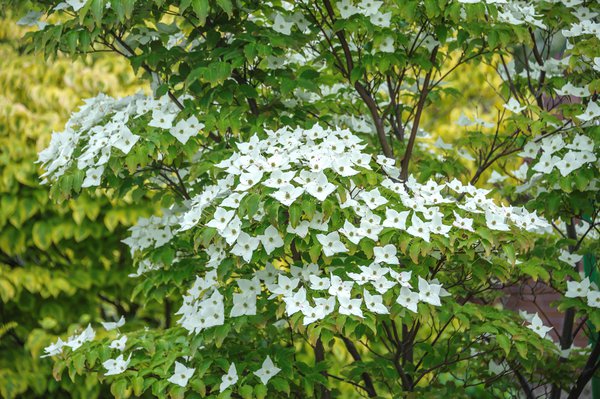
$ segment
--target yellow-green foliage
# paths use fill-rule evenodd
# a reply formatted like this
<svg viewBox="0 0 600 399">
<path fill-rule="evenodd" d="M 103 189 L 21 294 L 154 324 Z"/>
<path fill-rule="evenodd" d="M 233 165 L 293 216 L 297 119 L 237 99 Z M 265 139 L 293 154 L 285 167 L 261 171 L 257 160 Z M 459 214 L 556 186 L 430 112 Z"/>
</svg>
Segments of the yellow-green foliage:
<svg viewBox="0 0 600 399">
<path fill-rule="evenodd" d="M 124 203 L 111 203 L 103 197 L 93 198 L 88 194 L 56 206 L 48 197 L 48 188 L 39 184 L 39 170 L 34 163 L 38 152 L 46 145 L 52 131 L 62 129 L 70 113 L 75 110 L 82 99 L 104 92 L 111 95 L 125 95 L 140 89 L 127 62 L 111 55 L 91 56 L 77 62 L 63 57 L 49 63 L 40 56 L 23 56 L 20 52 L 18 39 L 24 32 L 9 15 L 0 22 L 0 397 L 93 397 L 102 393 L 96 379 L 87 379 L 82 385 L 68 381 L 53 381 L 50 360 L 39 358 L 44 346 L 55 340 L 55 335 L 68 330 L 73 331 L 89 321 L 111 316 L 119 310 L 99 299 L 100 295 L 120 305 L 133 316 L 135 307 L 128 303 L 129 292 L 127 275 L 131 270 L 130 261 L 121 243 L 125 228 L 136 220 L 144 211 Z"/>
</svg>

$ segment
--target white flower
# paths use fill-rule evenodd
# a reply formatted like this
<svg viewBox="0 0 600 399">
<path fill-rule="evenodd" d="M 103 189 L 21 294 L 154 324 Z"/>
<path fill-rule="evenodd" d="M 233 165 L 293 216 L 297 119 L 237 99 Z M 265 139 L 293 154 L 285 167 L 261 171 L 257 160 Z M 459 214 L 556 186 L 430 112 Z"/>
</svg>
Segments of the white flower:
<svg viewBox="0 0 600 399">
<path fill-rule="evenodd" d="M 590 290 L 587 295 L 587 302 L 588 306 L 596 308 L 600 308 L 600 291 Z"/>
<path fill-rule="evenodd" d="M 278 231 L 274 226 L 270 225 L 265 231 L 263 235 L 259 236 L 259 238 L 264 247 L 267 254 L 271 254 L 274 249 L 284 246 L 284 242 L 280 235 Z"/>
<path fill-rule="evenodd" d="M 263 385 L 267 385 L 268 381 L 274 376 L 278 374 L 282 370 L 276 366 L 273 362 L 269 356 L 267 356 L 263 363 L 261 368 L 253 373 L 261 380 Z"/>
<path fill-rule="evenodd" d="M 419 294 L 411 291 L 408 287 L 402 286 L 400 292 L 400 294 L 396 301 L 400 305 L 410 310 L 415 313 L 417 313 L 417 306 L 419 302 Z"/>
<path fill-rule="evenodd" d="M 510 230 L 509 226 L 506 224 L 506 220 L 505 216 L 489 211 L 486 211 L 485 215 L 486 219 L 486 224 L 489 229 L 494 230 L 502 231 L 506 231 Z"/>
<path fill-rule="evenodd" d="M 177 114 L 170 112 L 165 112 L 163 109 L 157 108 L 152 111 L 152 118 L 148 125 L 148 126 L 160 128 L 170 130 L 173 126 L 173 122 Z"/>
<path fill-rule="evenodd" d="M 358 6 L 364 15 L 369 16 L 377 14 L 379 10 L 383 3 L 382 1 L 374 0 L 361 0 L 361 1 L 358 5 Z"/>
<path fill-rule="evenodd" d="M 124 335 L 120 338 L 115 340 L 113 340 L 109 346 L 109 348 L 114 349 L 118 349 L 116 350 L 122 351 L 126 348 L 125 347 L 127 340 L 128 339 L 126 335 Z"/>
<path fill-rule="evenodd" d="M 374 247 L 373 250 L 375 258 L 373 262 L 380 263 L 384 263 L 392 265 L 399 265 L 399 260 L 397 256 L 396 257 L 397 250 L 395 246 L 391 244 L 389 244 L 383 247 Z"/>
<path fill-rule="evenodd" d="M 514 113 L 519 113 L 526 109 L 526 106 L 521 106 L 519 102 L 514 98 L 511 98 L 508 103 L 504 104 L 503 107 L 508 110 Z"/>
<path fill-rule="evenodd" d="M 583 259 L 583 256 L 581 255 L 576 254 L 572 254 L 567 251 L 561 249 L 561 253 L 558 259 L 569 264 L 574 267 L 579 262 Z"/>
<path fill-rule="evenodd" d="M 533 331 L 541 337 L 544 338 L 549 331 L 552 330 L 552 327 L 547 327 L 545 326 L 537 313 L 536 312 L 531 321 L 531 325 L 526 326 Z"/>
<path fill-rule="evenodd" d="M 263 176 L 263 172 L 259 170 L 259 169 L 255 167 L 251 167 L 245 172 L 241 173 L 239 180 L 240 180 L 239 184 L 236 188 L 236 191 L 246 191 L 252 187 L 260 182 Z"/>
<path fill-rule="evenodd" d="M 277 13 L 274 18 L 273 26 L 272 27 L 276 32 L 281 33 L 286 35 L 290 35 L 292 26 L 293 26 L 293 22 L 289 22 L 285 20 L 285 19 L 281 14 Z"/>
<path fill-rule="evenodd" d="M 359 13 L 360 11 L 357 7 L 353 5 L 351 0 L 341 0 L 343 1 L 338 1 L 336 5 L 339 11 L 342 18 L 343 19 L 347 19 L 353 15 Z"/>
<path fill-rule="evenodd" d="M 564 297 L 570 298 L 587 297 L 589 291 L 590 285 L 590 281 L 587 277 L 580 282 L 574 281 L 567 281 L 567 290 Z"/>
<path fill-rule="evenodd" d="M 366 289 L 363 291 L 364 295 L 364 301 L 367 308 L 371 311 L 378 314 L 389 314 L 389 310 L 387 308 L 383 303 L 383 297 L 380 295 L 371 295 Z"/>
<path fill-rule="evenodd" d="M 65 345 L 65 342 L 60 338 L 58 338 L 56 343 L 54 343 L 44 348 L 44 350 L 46 354 L 41 356 L 41 358 L 58 355 L 58 354 L 62 353 L 62 349 Z"/>
<path fill-rule="evenodd" d="M 231 253 L 238 256 L 242 257 L 246 262 L 250 262 L 252 258 L 253 251 L 256 250 L 260 242 L 258 238 L 249 236 L 246 232 L 241 232 L 238 237 L 235 246 L 231 249 Z"/>
<path fill-rule="evenodd" d="M 354 284 L 354 281 L 343 281 L 339 276 L 331 274 L 330 281 L 330 286 L 328 290 L 328 293 L 333 296 L 340 297 L 351 297 L 351 290 Z"/>
<path fill-rule="evenodd" d="M 295 293 L 291 296 L 285 296 L 283 299 L 286 305 L 286 313 L 290 316 L 294 314 L 299 311 L 302 311 L 307 308 L 309 304 L 306 298 L 306 291 L 304 287 L 302 287 Z"/>
<path fill-rule="evenodd" d="M 376 280 L 372 283 L 373 287 L 381 294 L 384 294 L 390 289 L 396 285 L 396 282 L 392 281 L 389 280 L 382 276 Z"/>
<path fill-rule="evenodd" d="M 126 370 L 130 362 L 131 354 L 129 356 L 125 361 L 122 354 L 115 359 L 109 359 L 102 363 L 104 368 L 108 371 L 104 375 L 107 376 L 120 374 Z"/>
<path fill-rule="evenodd" d="M 371 15 L 370 19 L 371 23 L 377 26 L 382 27 L 389 27 L 391 22 L 391 12 L 385 13 L 383 14 L 378 12 L 378 13 Z"/>
<path fill-rule="evenodd" d="M 316 178 L 308 183 L 305 188 L 306 192 L 316 198 L 321 202 L 325 200 L 329 194 L 331 194 L 337 187 L 328 181 L 324 173 L 320 172 Z"/>
<path fill-rule="evenodd" d="M 81 334 L 74 336 L 69 337 L 69 338 L 65 344 L 65 346 L 69 346 L 73 350 L 77 349 L 86 342 L 93 340 L 95 336 L 95 331 L 90 327 L 92 326 L 88 324 L 86 328 Z"/>
<path fill-rule="evenodd" d="M 388 227 L 400 230 L 406 230 L 406 222 L 407 218 L 411 211 L 406 211 L 398 212 L 393 209 L 386 209 L 386 219 L 384 220 L 382 225 L 385 227 Z"/>
<path fill-rule="evenodd" d="M 494 170 L 491 175 L 487 182 L 489 184 L 493 184 L 500 183 L 507 179 L 507 176 L 502 175 L 496 171 Z"/>
<path fill-rule="evenodd" d="M 247 293 L 233 293 L 233 306 L 230 313 L 230 317 L 238 317 L 244 315 L 256 315 L 256 295 Z"/>
<path fill-rule="evenodd" d="M 388 200 L 380 194 L 379 189 L 376 188 L 368 192 L 362 191 L 359 196 L 372 211 L 382 205 L 387 204 Z"/>
<path fill-rule="evenodd" d="M 293 171 L 285 172 L 278 169 L 273 171 L 270 176 L 267 180 L 263 182 L 263 185 L 272 188 L 280 188 L 285 186 L 290 185 L 290 181 L 294 178 L 296 172 Z"/>
<path fill-rule="evenodd" d="M 170 134 L 183 144 L 186 144 L 190 137 L 198 134 L 199 130 L 205 126 L 194 116 L 192 116 L 186 120 L 181 120 L 174 126 L 169 130 Z"/>
<path fill-rule="evenodd" d="M 586 111 L 582 114 L 577 116 L 577 118 L 583 121 L 587 122 L 592 120 L 600 116 L 600 106 L 595 102 L 590 101 L 587 106 Z"/>
<path fill-rule="evenodd" d="M 104 165 L 96 167 L 87 169 L 85 178 L 82 184 L 82 187 L 86 187 L 99 186 L 101 181 L 101 178 L 105 168 Z"/>
<path fill-rule="evenodd" d="M 473 219 L 467 218 L 463 218 L 458 214 L 454 210 L 453 212 L 455 217 L 455 221 L 453 222 L 453 226 L 454 226 L 461 229 L 467 230 L 472 232 L 474 231 L 472 226 L 473 224 Z"/>
<path fill-rule="evenodd" d="M 228 211 L 224 208 L 218 207 L 215 211 L 214 216 L 213 214 L 213 219 L 206 224 L 207 227 L 212 227 L 216 229 L 221 233 L 222 233 L 232 219 L 235 214 L 235 210 Z"/>
<path fill-rule="evenodd" d="M 332 232 L 327 235 L 321 234 L 317 234 L 316 238 L 320 242 L 322 246 L 322 250 L 325 255 L 329 257 L 337 253 L 347 252 L 348 250 L 345 246 L 340 240 L 338 232 Z"/>
<path fill-rule="evenodd" d="M 330 279 L 326 277 L 322 278 L 315 275 L 310 275 L 309 278 L 311 284 L 310 287 L 313 290 L 328 290 L 330 286 Z"/>
<path fill-rule="evenodd" d="M 408 233 L 416 237 L 419 237 L 428 242 L 430 241 L 430 229 L 429 224 L 424 222 L 414 212 L 411 217 L 411 226 L 406 229 Z"/>
<path fill-rule="evenodd" d="M 353 225 L 347 220 L 345 220 L 343 228 L 339 229 L 339 232 L 343 234 L 347 239 L 355 245 L 359 243 L 361 239 L 365 236 L 363 231 Z"/>
<path fill-rule="evenodd" d="M 186 387 L 189 380 L 195 371 L 195 368 L 189 368 L 180 363 L 176 361 L 175 366 L 174 374 L 167 380 L 174 384 L 178 385 L 182 387 Z"/>
<path fill-rule="evenodd" d="M 419 300 L 430 304 L 436 306 L 441 306 L 440 297 L 440 293 L 441 285 L 437 284 L 433 284 L 428 282 L 424 279 L 419 276 L 418 280 L 419 296 Z"/>
<path fill-rule="evenodd" d="M 393 37 L 389 36 L 388 35 L 381 43 L 379 47 L 379 51 L 387 53 L 393 53 L 395 50 L 394 45 L 394 41 Z"/>
<path fill-rule="evenodd" d="M 228 370 L 227 374 L 223 375 L 219 389 L 221 393 L 222 392 L 231 386 L 237 383 L 238 379 L 238 376 L 236 368 L 234 363 L 231 363 L 231 364 Z"/>
<path fill-rule="evenodd" d="M 291 185 L 285 185 L 287 186 L 280 187 L 279 190 L 271 194 L 270 195 L 281 203 L 286 206 L 290 206 L 299 196 L 303 194 L 305 188 L 299 187 L 295 187 Z"/>
<path fill-rule="evenodd" d="M 339 296 L 338 299 L 339 305 L 340 305 L 338 310 L 340 314 L 349 315 L 353 315 L 358 317 L 363 318 L 363 314 L 361 308 L 362 299 L 358 298 L 359 299 L 352 299 L 349 297 L 343 296 Z"/>
<path fill-rule="evenodd" d="M 275 295 L 281 295 L 285 297 L 293 296 L 293 291 L 298 285 L 301 279 L 297 278 L 290 278 L 282 274 L 278 274 L 278 280 L 277 284 L 273 284 L 268 287 L 271 292 Z"/>
<path fill-rule="evenodd" d="M 72 7 L 75 12 L 79 11 L 80 9 L 84 7 L 87 2 L 87 0 L 65 0 L 66 3 Z"/>
<path fill-rule="evenodd" d="M 110 331 L 121 327 L 125 324 L 125 320 L 124 316 L 121 316 L 119 320 L 116 322 L 101 322 L 101 325 L 108 331 Z"/>
</svg>

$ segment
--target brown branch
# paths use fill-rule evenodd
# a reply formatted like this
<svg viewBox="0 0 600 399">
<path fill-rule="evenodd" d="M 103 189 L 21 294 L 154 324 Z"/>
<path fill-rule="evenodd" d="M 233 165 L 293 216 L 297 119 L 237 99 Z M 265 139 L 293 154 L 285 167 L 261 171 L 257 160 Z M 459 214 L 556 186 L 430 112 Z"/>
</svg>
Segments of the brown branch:
<svg viewBox="0 0 600 399">
<path fill-rule="evenodd" d="M 374 387 L 371 377 L 367 372 L 362 372 L 361 376 L 365 384 L 364 388 L 367 393 L 369 397 L 378 397 Z M 341 337 L 348 351 L 354 360 L 359 362 L 363 361 L 361 357 L 352 341 L 351 341 L 346 337 Z"/>
<path fill-rule="evenodd" d="M 421 116 L 429 90 L 429 83 L 435 67 L 432 65 L 431 69 L 427 72 L 417 105 L 415 116 L 412 122 L 412 126 L 411 131 L 405 152 L 401 164 L 401 172 L 400 179 L 404 181 L 408 180 L 408 170 L 419 126 Z M 435 46 L 430 57 L 430 61 L 434 64 L 439 46 Z"/>
</svg>

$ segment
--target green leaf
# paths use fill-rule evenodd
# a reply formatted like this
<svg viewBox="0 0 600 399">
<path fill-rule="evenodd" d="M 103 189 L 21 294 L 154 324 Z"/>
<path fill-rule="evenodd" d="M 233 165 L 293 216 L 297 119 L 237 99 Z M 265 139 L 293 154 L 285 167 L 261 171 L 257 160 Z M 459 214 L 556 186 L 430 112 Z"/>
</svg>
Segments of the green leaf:
<svg viewBox="0 0 600 399">
<path fill-rule="evenodd" d="M 196 16 L 197 16 L 201 25 L 205 25 L 204 24 L 208 15 L 209 9 L 209 4 L 208 0 L 192 0 L 192 7 Z"/>
<path fill-rule="evenodd" d="M 231 17 L 233 13 L 233 5 L 231 0 L 217 0 L 217 5 Z"/>
</svg>

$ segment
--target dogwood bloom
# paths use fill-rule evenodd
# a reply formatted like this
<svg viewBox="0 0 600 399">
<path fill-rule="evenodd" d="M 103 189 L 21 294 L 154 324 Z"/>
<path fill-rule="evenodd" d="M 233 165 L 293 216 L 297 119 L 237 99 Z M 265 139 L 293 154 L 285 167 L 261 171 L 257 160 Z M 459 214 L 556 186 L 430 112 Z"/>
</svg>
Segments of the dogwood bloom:
<svg viewBox="0 0 600 399">
<path fill-rule="evenodd" d="M 125 317 L 123 316 L 121 316 L 119 320 L 116 322 L 101 322 L 101 325 L 108 331 L 109 331 L 122 327 L 125 323 Z"/>
<path fill-rule="evenodd" d="M 419 299 L 421 302 L 425 302 L 435 306 L 441 306 L 440 297 L 440 293 L 441 285 L 428 282 L 424 279 L 419 276 L 418 281 L 419 295 Z"/>
<path fill-rule="evenodd" d="M 125 347 L 127 340 L 128 339 L 126 335 L 123 335 L 121 338 L 114 340 L 110 343 L 109 348 L 114 349 L 118 349 L 116 350 L 122 351 L 126 348 Z"/>
<path fill-rule="evenodd" d="M 267 385 L 268 381 L 273 377 L 279 373 L 282 370 L 276 366 L 273 362 L 269 356 L 267 356 L 262 365 L 261 368 L 253 373 L 260 379 L 263 385 Z"/>
<path fill-rule="evenodd" d="M 583 297 L 587 297 L 590 287 L 590 282 L 589 278 L 585 278 L 579 282 L 575 281 L 567 281 L 567 290 L 564 297 L 570 298 Z"/>
<path fill-rule="evenodd" d="M 388 264 L 395 265 L 399 264 L 399 260 L 397 256 L 396 257 L 397 250 L 395 246 L 391 244 L 389 244 L 383 247 L 377 247 L 373 248 L 374 256 L 374 262 L 379 263 L 384 263 Z"/>
<path fill-rule="evenodd" d="M 233 293 L 233 306 L 230 313 L 230 317 L 238 317 L 244 315 L 256 315 L 256 295 L 248 293 Z"/>
<path fill-rule="evenodd" d="M 322 250 L 325 255 L 329 257 L 337 253 L 347 252 L 348 250 L 345 246 L 340 240 L 338 232 L 332 232 L 326 235 L 322 234 L 317 234 L 317 240 L 322 244 Z"/>
<path fill-rule="evenodd" d="M 353 315 L 362 318 L 364 317 L 361 308 L 362 298 L 352 299 L 346 296 L 338 296 L 339 308 L 338 310 L 340 314 L 349 315 Z"/>
<path fill-rule="evenodd" d="M 270 225 L 265 231 L 263 235 L 259 236 L 259 239 L 268 254 L 271 254 L 275 249 L 283 246 L 284 242 L 280 235 L 278 231 L 274 226 Z"/>
<path fill-rule="evenodd" d="M 503 105 L 504 108 L 514 113 L 519 113 L 526 109 L 526 106 L 521 106 L 519 102 L 514 98 L 511 98 L 507 103 Z"/>
<path fill-rule="evenodd" d="M 167 380 L 174 384 L 178 385 L 182 387 L 186 387 L 190 378 L 195 373 L 195 368 L 189 368 L 182 364 L 177 361 L 175 363 L 175 367 L 173 375 Z"/>
<path fill-rule="evenodd" d="M 544 338 L 549 331 L 552 330 L 552 327 L 546 327 L 537 313 L 536 312 L 532 319 L 530 324 L 527 327 L 533 331 L 541 337 Z"/>
<path fill-rule="evenodd" d="M 411 226 L 406 229 L 407 233 L 411 234 L 412 236 L 419 237 L 428 242 L 430 241 L 430 229 L 429 224 L 420 219 L 414 212 L 411 217 Z"/>
<path fill-rule="evenodd" d="M 108 371 L 105 374 L 105 376 L 115 375 L 123 373 L 127 368 L 130 362 L 131 354 L 129 356 L 125 361 L 122 354 L 115 359 L 109 359 L 102 363 L 104 368 Z"/>
<path fill-rule="evenodd" d="M 412 311 L 412 312 L 417 313 L 417 306 L 420 300 L 420 296 L 418 293 L 410 291 L 410 288 L 402 286 L 400 292 L 400 294 L 396 300 L 398 304 Z"/>
<path fill-rule="evenodd" d="M 251 261 L 254 250 L 256 250 L 260 242 L 259 238 L 253 237 L 244 232 L 240 232 L 235 245 L 231 250 L 233 254 L 241 257 L 247 262 Z"/>
<path fill-rule="evenodd" d="M 380 295 L 371 295 L 368 290 L 365 289 L 363 292 L 364 296 L 364 301 L 367 308 L 371 311 L 378 314 L 389 314 L 389 310 L 387 308 L 383 303 L 383 297 Z"/>
<path fill-rule="evenodd" d="M 222 378 L 221 383 L 219 387 L 219 391 L 222 392 L 231 386 L 237 383 L 238 379 L 238 376 L 235 364 L 233 363 L 232 362 L 228 370 L 227 374 L 223 375 Z"/>
<path fill-rule="evenodd" d="M 592 290 L 590 290 L 587 294 L 587 302 L 588 306 L 596 308 L 600 308 L 600 291 Z"/>
</svg>

